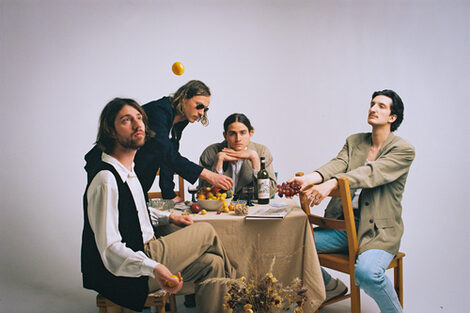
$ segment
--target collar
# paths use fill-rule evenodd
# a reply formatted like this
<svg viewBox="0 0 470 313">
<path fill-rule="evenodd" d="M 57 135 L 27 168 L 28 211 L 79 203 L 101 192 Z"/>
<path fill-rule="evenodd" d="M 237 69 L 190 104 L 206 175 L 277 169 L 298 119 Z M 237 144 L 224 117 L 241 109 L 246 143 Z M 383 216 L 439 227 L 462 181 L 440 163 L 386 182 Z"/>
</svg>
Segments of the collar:
<svg viewBox="0 0 470 313">
<path fill-rule="evenodd" d="M 128 178 L 135 177 L 136 177 L 136 175 L 134 171 L 134 162 L 132 165 L 132 171 L 130 171 L 115 158 L 112 156 L 104 152 L 102 152 L 102 161 L 111 165 L 115 168 L 124 183 L 126 182 Z"/>
</svg>

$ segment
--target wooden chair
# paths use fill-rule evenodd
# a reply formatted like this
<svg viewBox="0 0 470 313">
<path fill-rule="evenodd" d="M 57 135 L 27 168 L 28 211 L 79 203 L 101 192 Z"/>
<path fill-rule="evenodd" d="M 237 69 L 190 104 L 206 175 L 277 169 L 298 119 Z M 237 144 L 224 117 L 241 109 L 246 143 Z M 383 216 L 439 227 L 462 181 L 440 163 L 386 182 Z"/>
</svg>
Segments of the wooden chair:
<svg viewBox="0 0 470 313">
<path fill-rule="evenodd" d="M 181 176 L 177 175 L 178 177 L 178 189 L 174 191 L 176 195 L 180 197 L 184 200 L 185 196 L 184 184 L 184 180 Z M 148 198 L 151 199 L 158 198 L 162 198 L 162 193 L 160 192 L 148 192 Z M 158 170 L 156 175 L 159 176 L 160 174 L 160 170 Z"/>
<path fill-rule="evenodd" d="M 347 178 L 339 178 L 338 181 L 339 188 L 330 193 L 330 197 L 340 197 L 342 204 L 344 216 L 344 220 L 339 220 L 321 217 L 310 212 L 310 202 L 308 198 L 304 196 L 300 196 L 301 207 L 307 215 L 313 231 L 313 225 L 317 225 L 320 227 L 346 231 L 348 242 L 348 254 L 342 254 L 332 253 L 330 254 L 318 254 L 320 266 L 330 268 L 350 275 L 350 293 L 330 300 L 322 304 L 320 308 L 333 303 L 349 298 L 351 299 L 351 313 L 360 313 L 360 291 L 359 287 L 355 285 L 354 275 L 355 267 L 355 263 L 358 253 L 358 244 L 356 228 L 354 218 L 349 182 Z M 388 269 L 394 268 L 394 287 L 397 293 L 401 305 L 403 308 L 403 261 L 404 253 L 399 251 L 388 267 Z"/>
<path fill-rule="evenodd" d="M 147 307 L 156 307 L 158 313 L 166 313 L 165 305 L 169 300 L 170 310 L 171 313 L 177 313 L 176 306 L 176 302 L 175 295 L 166 293 L 160 290 L 154 292 L 149 294 L 146 300 L 145 305 Z M 111 301 L 101 295 L 97 295 L 96 301 L 99 309 L 99 313 L 108 313 L 108 308 L 114 307 L 114 311 L 110 312 L 123 313 L 123 308 Z"/>
</svg>

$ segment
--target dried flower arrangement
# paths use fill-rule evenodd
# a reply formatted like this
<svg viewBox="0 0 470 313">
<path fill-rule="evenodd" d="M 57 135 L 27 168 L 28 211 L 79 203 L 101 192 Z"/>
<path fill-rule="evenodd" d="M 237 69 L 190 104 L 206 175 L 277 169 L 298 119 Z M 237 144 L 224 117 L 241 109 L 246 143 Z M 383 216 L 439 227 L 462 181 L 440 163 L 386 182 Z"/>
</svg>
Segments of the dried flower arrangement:
<svg viewBox="0 0 470 313">
<path fill-rule="evenodd" d="M 297 278 L 288 286 L 284 286 L 273 276 L 272 272 L 275 261 L 274 256 L 269 270 L 265 275 L 249 280 L 243 277 L 237 279 L 221 278 L 215 278 L 207 280 L 203 283 L 222 282 L 228 285 L 228 290 L 224 297 L 225 301 L 223 305 L 225 312 L 230 313 L 277 313 L 289 311 L 292 307 L 295 313 L 303 313 L 302 305 L 306 302 L 306 289 L 302 288 L 301 280 Z"/>
<path fill-rule="evenodd" d="M 238 216 L 244 216 L 248 214 L 248 205 L 243 203 L 236 203 L 234 206 L 234 214 Z"/>
</svg>

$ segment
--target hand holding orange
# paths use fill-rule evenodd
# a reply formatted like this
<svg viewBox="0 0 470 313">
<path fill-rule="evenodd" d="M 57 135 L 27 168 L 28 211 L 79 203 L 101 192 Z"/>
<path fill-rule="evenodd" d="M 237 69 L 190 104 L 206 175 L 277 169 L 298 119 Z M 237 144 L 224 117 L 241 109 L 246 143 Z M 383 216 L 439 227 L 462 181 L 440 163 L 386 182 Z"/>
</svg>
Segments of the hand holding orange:
<svg viewBox="0 0 470 313">
<path fill-rule="evenodd" d="M 166 281 L 166 285 L 171 288 L 175 287 L 177 285 L 175 284 L 174 283 L 170 281 Z M 177 280 L 179 281 L 177 282 L 181 282 L 181 280 L 179 276 L 175 275 L 171 275 L 171 277 L 176 279 Z"/>
<path fill-rule="evenodd" d="M 175 75 L 182 75 L 184 72 L 184 65 L 180 62 L 174 62 L 172 66 L 172 70 Z"/>
</svg>

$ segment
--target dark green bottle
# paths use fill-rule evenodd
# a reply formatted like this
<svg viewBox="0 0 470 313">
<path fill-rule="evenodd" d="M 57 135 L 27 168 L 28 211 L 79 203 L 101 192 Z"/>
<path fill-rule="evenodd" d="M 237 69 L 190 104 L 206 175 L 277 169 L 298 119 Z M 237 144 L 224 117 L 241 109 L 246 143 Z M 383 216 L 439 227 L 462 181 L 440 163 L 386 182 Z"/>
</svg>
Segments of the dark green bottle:
<svg viewBox="0 0 470 313">
<path fill-rule="evenodd" d="M 261 164 L 261 168 L 257 176 L 257 182 L 258 200 L 258 204 L 267 204 L 269 203 L 270 193 L 270 181 L 268 173 L 266 169 L 265 162 L 265 158 L 261 156 L 260 160 Z"/>
</svg>

